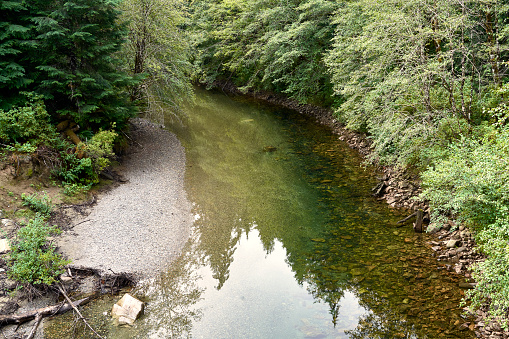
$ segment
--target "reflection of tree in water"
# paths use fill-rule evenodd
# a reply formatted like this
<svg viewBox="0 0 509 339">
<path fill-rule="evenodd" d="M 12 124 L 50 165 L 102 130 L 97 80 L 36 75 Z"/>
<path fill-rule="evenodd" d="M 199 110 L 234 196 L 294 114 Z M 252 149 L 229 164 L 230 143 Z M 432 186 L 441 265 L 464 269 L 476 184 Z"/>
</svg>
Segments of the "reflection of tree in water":
<svg viewBox="0 0 509 339">
<path fill-rule="evenodd" d="M 218 280 L 218 284 L 216 287 L 217 290 L 220 290 L 224 284 L 229 278 L 230 272 L 229 268 L 233 261 L 233 257 L 236 250 L 236 245 L 240 239 L 242 233 L 238 231 L 232 231 L 231 236 L 224 250 L 211 253 L 209 257 L 210 262 L 210 266 L 213 272 L 213 278 Z"/>
<path fill-rule="evenodd" d="M 373 339 L 389 339 L 402 338 L 409 339 L 418 338 L 413 330 L 408 325 L 405 320 L 400 318 L 395 314 L 389 311 L 382 313 L 378 313 L 376 314 L 370 311 L 368 314 L 363 316 L 359 319 L 357 327 L 353 330 L 344 331 L 352 339 L 364 339 L 368 338 Z"/>
<path fill-rule="evenodd" d="M 192 238 L 183 253 L 166 271 L 152 281 L 148 281 L 142 282 L 139 288 L 141 294 L 145 295 L 149 300 L 145 314 L 156 316 L 151 317 L 149 316 L 144 319 L 145 324 L 142 328 L 148 329 L 148 333 L 142 333 L 136 337 L 141 338 L 176 338 L 187 337 L 191 330 L 194 321 L 198 321 L 201 317 L 201 311 L 195 307 L 196 303 L 200 300 L 203 290 L 197 286 L 198 277 L 196 272 L 203 260 L 193 248 L 190 248 L 194 242 Z"/>
<path fill-rule="evenodd" d="M 410 330 L 423 322 L 419 319 L 409 318 L 407 325 L 397 317 L 388 318 L 388 310 L 397 309 L 410 292 L 405 289 L 411 286 L 403 274 L 419 275 L 410 267 L 404 268 L 401 260 L 403 237 L 396 238 L 386 226 L 399 220 L 384 207 L 380 208 L 369 196 L 371 187 L 375 186 L 374 177 L 359 167 L 360 159 L 345 145 L 337 144 L 337 137 L 316 127 L 293 123 L 300 118 L 289 115 L 278 120 L 235 106 L 231 112 L 228 107 L 220 105 L 204 109 L 208 114 L 200 114 L 201 127 L 193 126 L 189 136 L 193 139 L 189 160 L 189 174 L 194 184 L 189 192 L 190 200 L 195 202 L 200 216 L 195 225 L 200 237 L 198 246 L 218 282 L 216 288 L 221 289 L 229 278 L 234 253 L 242 234 L 255 227 L 258 231 L 265 250 L 270 253 L 277 238 L 287 251 L 287 260 L 300 284 L 306 284 L 315 300 L 329 305 L 333 324 L 340 323 L 340 301 L 347 290 L 356 293 L 361 305 L 373 313 L 364 318 L 359 333 L 376 333 L 369 324 L 379 324 L 388 330 L 401 331 L 398 326 Z M 376 305 L 375 294 L 354 292 L 361 290 L 375 291 L 386 299 L 397 287 L 390 305 Z M 266 145 L 277 145 L 277 152 L 266 153 L 262 151 Z M 397 325 L 384 324 L 385 319 L 391 319 Z M 418 309 L 417 303 L 411 300 L 412 308 Z M 415 264 L 416 258 L 407 259 Z"/>
<path fill-rule="evenodd" d="M 344 286 L 347 282 L 333 282 L 320 286 L 314 280 L 309 280 L 308 291 L 313 297 L 316 301 L 322 300 L 329 305 L 329 313 L 331 314 L 334 327 L 336 327 L 341 308 L 340 301 L 344 297 L 345 291 Z"/>
</svg>

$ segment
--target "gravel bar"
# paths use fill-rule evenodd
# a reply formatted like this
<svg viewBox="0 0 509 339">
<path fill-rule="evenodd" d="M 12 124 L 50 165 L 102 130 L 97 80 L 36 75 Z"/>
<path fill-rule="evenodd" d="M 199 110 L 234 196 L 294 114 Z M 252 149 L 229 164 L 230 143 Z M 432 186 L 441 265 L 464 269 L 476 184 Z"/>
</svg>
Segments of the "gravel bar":
<svg viewBox="0 0 509 339">
<path fill-rule="evenodd" d="M 140 274 L 144 276 L 149 276 L 170 264 L 180 253 L 189 236 L 192 223 L 191 206 L 184 189 L 185 153 L 184 149 L 175 135 L 143 119 L 134 119 L 133 135 L 135 142 L 123 164 L 122 174 L 128 181 L 100 196 L 96 204 L 92 207 L 89 215 L 74 220 L 72 229 L 64 233 L 57 241 L 58 250 L 72 260 L 72 266 L 92 268 L 105 272 Z"/>
</svg>

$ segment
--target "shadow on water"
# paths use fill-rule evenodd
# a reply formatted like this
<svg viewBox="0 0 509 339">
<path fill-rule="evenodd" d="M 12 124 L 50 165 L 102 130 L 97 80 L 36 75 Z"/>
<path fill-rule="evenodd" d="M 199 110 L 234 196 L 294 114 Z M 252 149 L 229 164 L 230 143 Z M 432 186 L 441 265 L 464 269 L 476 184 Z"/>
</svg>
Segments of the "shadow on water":
<svg viewBox="0 0 509 339">
<path fill-rule="evenodd" d="M 94 304 L 87 309 L 91 317 L 101 319 L 97 324 L 111 338 L 165 338 L 169 337 L 218 338 L 473 338 L 473 332 L 459 329 L 464 322 L 459 304 L 463 292 L 457 288 L 459 278 L 446 271 L 431 256 L 430 250 L 425 244 L 428 236 L 414 234 L 410 227 L 394 228 L 406 212 L 390 209 L 370 196 L 370 189 L 376 184 L 373 169 L 361 166 L 360 157 L 326 129 L 293 112 L 239 99 L 233 100 L 221 94 L 198 90 L 198 103 L 190 109 L 183 125 L 171 126 L 186 148 L 187 160 L 186 183 L 189 200 L 193 202 L 195 218 L 193 234 L 182 256 L 161 276 L 143 283 L 137 292 L 148 300 L 146 313 L 134 329 L 115 329 L 102 313 L 111 308 L 112 301 Z"/>
</svg>

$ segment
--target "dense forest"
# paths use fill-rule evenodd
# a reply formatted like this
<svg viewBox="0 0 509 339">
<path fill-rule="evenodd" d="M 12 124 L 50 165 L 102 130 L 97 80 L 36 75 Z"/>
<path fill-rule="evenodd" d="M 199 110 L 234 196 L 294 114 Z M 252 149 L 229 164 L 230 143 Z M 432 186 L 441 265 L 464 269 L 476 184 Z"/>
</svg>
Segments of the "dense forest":
<svg viewBox="0 0 509 339">
<path fill-rule="evenodd" d="M 241 90 L 263 90 L 285 95 L 299 102 L 331 108 L 346 128 L 364 133 L 372 142 L 371 163 L 419 172 L 424 190 L 421 199 L 428 200 L 432 210 L 432 222 L 439 226 L 450 216 L 474 230 L 479 249 L 488 259 L 474 267 L 474 276 L 478 284 L 468 295 L 474 308 L 490 302 L 491 315 L 506 318 L 509 307 L 509 147 L 508 68 L 509 2 L 493 0 L 360 0 L 338 1 L 314 0 L 75 0 L 31 1 L 0 1 L 0 141 L 6 153 L 36 153 L 54 165 L 54 173 L 70 190 L 85 189 L 96 182 L 129 118 L 143 111 L 157 117 L 158 111 L 171 109 L 178 116 L 183 99 L 192 98 L 192 82 L 212 86 L 230 81 Z M 60 138 L 56 127 L 64 121 L 79 125 L 74 144 Z"/>
</svg>

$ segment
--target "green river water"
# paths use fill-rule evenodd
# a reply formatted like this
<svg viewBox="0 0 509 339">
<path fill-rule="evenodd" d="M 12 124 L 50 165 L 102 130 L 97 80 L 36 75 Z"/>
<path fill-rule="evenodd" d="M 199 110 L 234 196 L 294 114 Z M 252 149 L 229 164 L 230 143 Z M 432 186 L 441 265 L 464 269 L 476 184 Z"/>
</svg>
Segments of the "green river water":
<svg viewBox="0 0 509 339">
<path fill-rule="evenodd" d="M 148 302 L 145 313 L 134 328 L 115 328 L 107 313 L 119 297 L 106 297 L 84 307 L 84 313 L 101 333 L 111 338 L 473 338 L 473 331 L 459 329 L 467 320 L 462 318 L 459 303 L 463 293 L 458 287 L 460 278 L 446 271 L 432 256 L 426 243 L 428 236 L 415 234 L 410 226 L 396 228 L 396 223 L 410 212 L 391 209 L 371 196 L 371 188 L 376 185 L 374 169 L 362 166 L 361 158 L 327 129 L 292 111 L 268 106 L 241 98 L 232 99 L 220 93 L 197 90 L 197 105 L 188 110 L 187 117 L 169 127 L 185 145 L 187 158 L 186 187 L 195 217 L 192 235 L 182 255 L 165 273 L 144 283 L 133 292 Z M 46 327 L 46 338 L 72 336 L 62 326 L 72 318 L 67 314 Z M 266 146 L 275 147 L 276 151 L 268 152 Z M 89 333 L 77 337 L 90 338 Z"/>
</svg>

